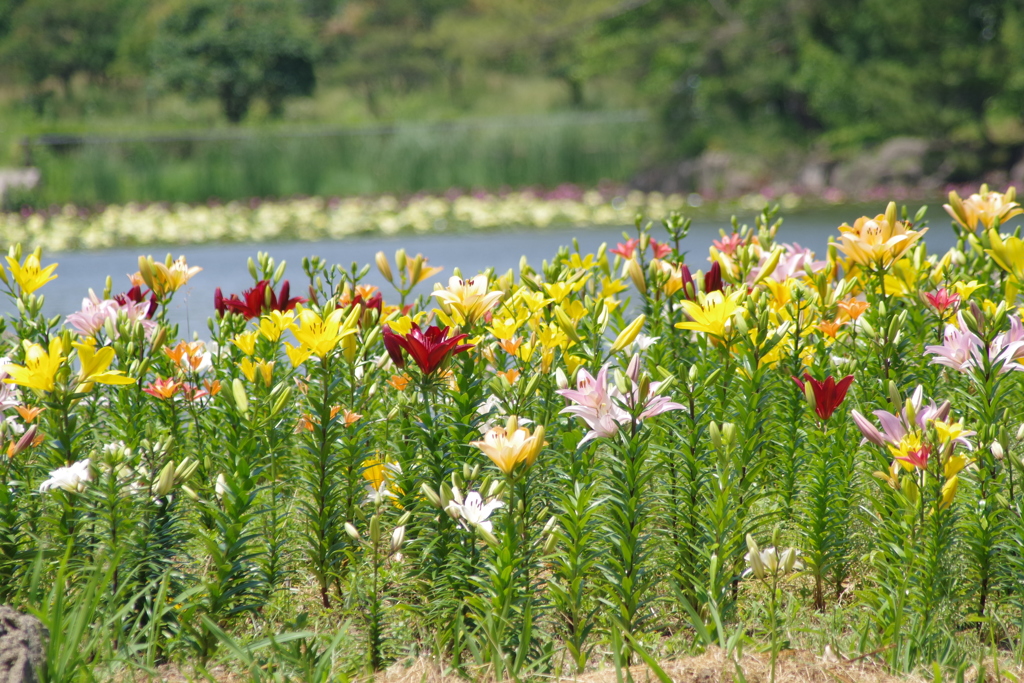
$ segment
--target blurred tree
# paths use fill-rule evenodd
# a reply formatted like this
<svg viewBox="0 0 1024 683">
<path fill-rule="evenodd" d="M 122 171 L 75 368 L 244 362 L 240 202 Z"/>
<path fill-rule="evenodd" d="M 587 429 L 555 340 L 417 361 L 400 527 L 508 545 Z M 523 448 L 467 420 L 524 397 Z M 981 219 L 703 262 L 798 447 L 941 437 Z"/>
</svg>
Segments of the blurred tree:
<svg viewBox="0 0 1024 683">
<path fill-rule="evenodd" d="M 368 109 L 376 116 L 382 116 L 378 96 L 381 91 L 405 92 L 441 80 L 457 81 L 459 64 L 445 58 L 444 50 L 431 35 L 432 28 L 439 17 L 466 4 L 469 0 L 352 0 L 341 5 L 338 11 L 324 27 L 322 36 L 329 58 L 339 65 L 338 73 L 342 80 L 362 90 L 366 96 Z"/>
<path fill-rule="evenodd" d="M 0 41 L 4 40 L 11 30 L 12 18 L 15 11 L 23 4 L 24 0 L 9 0 L 0 5 Z"/>
<path fill-rule="evenodd" d="M 118 35 L 117 28 L 124 0 L 28 0 L 14 3 L 4 10 L 0 10 L 0 29 L 7 27 L 8 34 L 0 50 L 0 58 L 14 66 L 36 90 L 49 78 L 55 77 L 61 82 L 65 96 L 71 96 L 70 82 L 76 74 L 83 72 L 93 76 L 103 76 L 116 54 Z"/>
<path fill-rule="evenodd" d="M 237 123 L 245 117 L 254 98 L 261 97 L 266 101 L 272 115 L 281 115 L 285 98 L 300 95 L 311 95 L 315 87 L 315 45 L 310 27 L 293 0 L 181 0 L 160 23 L 151 48 L 152 76 L 160 86 L 184 92 L 191 97 L 214 96 L 218 98 L 229 121 Z"/>
<path fill-rule="evenodd" d="M 623 0 L 564 0 L 555 4 L 544 0 L 477 0 L 458 12 L 450 12 L 437 22 L 433 37 L 452 61 L 473 64 L 497 71 L 543 74 L 562 81 L 566 86 L 572 107 L 583 106 L 585 99 L 585 83 L 595 74 L 589 55 L 594 42 L 600 39 L 598 30 L 602 22 L 619 11 Z"/>
<path fill-rule="evenodd" d="M 618 48 L 603 55 L 607 68 L 639 80 L 651 95 L 660 94 L 668 130 L 682 151 L 692 153 L 714 142 L 722 144 L 756 136 L 799 142 L 822 139 L 834 145 L 857 145 L 903 134 L 985 141 L 985 118 L 994 108 L 1008 110 L 1019 104 L 1022 84 L 1020 3 L 1001 0 L 733 0 L 649 0 L 609 20 L 603 26 L 604 44 Z"/>
</svg>

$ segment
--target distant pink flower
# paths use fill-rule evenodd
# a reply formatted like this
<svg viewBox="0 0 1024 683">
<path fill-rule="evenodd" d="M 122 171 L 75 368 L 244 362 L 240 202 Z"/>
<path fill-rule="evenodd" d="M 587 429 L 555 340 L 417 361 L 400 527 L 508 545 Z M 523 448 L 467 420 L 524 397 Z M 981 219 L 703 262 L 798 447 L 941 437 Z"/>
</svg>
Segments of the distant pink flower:
<svg viewBox="0 0 1024 683">
<path fill-rule="evenodd" d="M 811 271 L 815 272 L 825 267 L 827 261 L 814 261 L 814 252 L 807 248 L 803 248 L 798 244 L 782 244 L 783 251 L 775 268 L 769 277 L 778 282 L 784 282 L 790 278 L 806 277 L 806 267 L 810 267 Z M 753 283 L 760 275 L 761 271 L 772 254 L 767 251 L 762 253 L 758 267 L 752 270 L 748 278 L 748 283 Z"/>
<path fill-rule="evenodd" d="M 138 303 L 127 300 L 123 303 L 113 299 L 99 300 L 94 291 L 90 290 L 90 297 L 83 299 L 81 311 L 67 315 L 67 323 L 84 336 L 95 336 L 104 326 L 107 320 L 111 320 L 116 328 L 119 318 L 142 323 L 148 335 L 155 327 L 155 323 L 147 318 L 149 303 Z"/>
<path fill-rule="evenodd" d="M 931 453 L 932 448 L 926 444 L 917 449 L 908 451 L 905 455 L 896 455 L 895 459 L 913 467 L 926 470 L 929 457 Z"/>
<path fill-rule="evenodd" d="M 655 259 L 662 259 L 672 253 L 672 247 L 666 243 L 660 243 L 651 238 L 650 243 L 653 253 Z"/>
<path fill-rule="evenodd" d="M 626 243 L 618 243 L 616 247 L 617 248 L 609 249 L 609 252 L 620 255 L 625 259 L 631 259 L 639 243 L 639 238 L 631 238 L 633 239 L 628 239 Z"/>
<path fill-rule="evenodd" d="M 951 324 L 947 325 L 944 333 L 943 344 L 926 346 L 925 351 L 934 355 L 932 363 L 946 366 L 961 372 L 966 372 L 983 362 L 983 344 L 981 339 L 976 335 L 968 330 L 963 321 L 962 314 L 957 314 L 962 327 Z"/>
<path fill-rule="evenodd" d="M 15 408 L 21 404 L 19 391 L 15 385 L 3 382 L 1 381 L 9 377 L 8 373 L 2 369 L 11 363 L 9 358 L 4 357 L 0 359 L 0 413 L 4 412 L 11 408 Z"/>
<path fill-rule="evenodd" d="M 996 336 L 991 345 L 990 354 L 1004 360 L 1004 372 L 1007 365 L 1013 364 L 1012 369 L 1019 370 L 1024 368 L 1018 361 L 1024 357 L 1024 326 L 1018 316 L 1010 316 L 1010 330 Z"/>
<path fill-rule="evenodd" d="M 1024 371 L 1024 365 L 1016 361 L 1024 357 L 1024 328 L 1018 318 L 1012 317 L 1010 331 L 997 336 L 986 350 L 981 339 L 968 329 L 962 313 L 957 313 L 957 325 L 950 324 L 946 326 L 943 345 L 926 345 L 925 350 L 933 355 L 932 363 L 950 367 L 960 372 L 968 372 L 975 368 L 983 368 L 987 359 L 990 364 L 999 367 L 999 372 Z"/>
<path fill-rule="evenodd" d="M 741 237 L 738 233 L 733 233 L 727 236 L 723 236 L 721 240 L 713 240 L 713 246 L 720 252 L 727 255 L 732 255 L 741 244 L 743 241 Z"/>
</svg>

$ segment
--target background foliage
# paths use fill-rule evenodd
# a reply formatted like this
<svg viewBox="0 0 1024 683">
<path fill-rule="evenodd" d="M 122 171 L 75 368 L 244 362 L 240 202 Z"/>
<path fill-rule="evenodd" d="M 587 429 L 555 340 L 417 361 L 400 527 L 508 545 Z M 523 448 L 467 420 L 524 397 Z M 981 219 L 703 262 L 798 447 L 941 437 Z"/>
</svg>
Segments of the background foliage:
<svg viewBox="0 0 1024 683">
<path fill-rule="evenodd" d="M 218 100 L 220 115 L 207 108 L 205 123 L 283 118 L 342 122 L 416 115 L 437 118 L 496 109 L 534 113 L 551 109 L 645 107 L 662 113 L 670 153 L 694 153 L 711 146 L 749 145 L 772 138 L 788 145 L 856 146 L 904 133 L 1005 149 L 1024 141 L 1024 13 L 1016 2 L 959 0 L 884 2 L 880 0 L 574 0 L 563 2 L 476 0 L 306 0 L 298 4 L 284 0 L 11 0 L 0 7 L 0 53 L 4 58 L 7 107 L 25 106 L 47 124 L 118 113 L 147 126 L 197 124 L 174 115 L 171 93 L 182 92 L 193 101 Z M 348 106 L 288 111 L 285 98 L 314 93 L 321 99 L 331 91 Z M 530 96 L 519 102 L 511 83 L 528 83 Z M 264 102 L 255 117 L 249 105 L 257 97 Z"/>
</svg>

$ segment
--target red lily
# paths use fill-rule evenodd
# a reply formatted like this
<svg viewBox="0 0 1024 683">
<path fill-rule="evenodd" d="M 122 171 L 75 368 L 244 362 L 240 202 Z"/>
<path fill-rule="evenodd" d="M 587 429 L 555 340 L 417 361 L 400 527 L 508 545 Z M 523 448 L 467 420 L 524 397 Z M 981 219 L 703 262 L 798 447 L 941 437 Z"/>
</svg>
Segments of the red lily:
<svg viewBox="0 0 1024 683">
<path fill-rule="evenodd" d="M 721 267 L 718 261 L 715 261 L 709 270 L 704 276 L 704 293 L 708 294 L 715 291 L 724 291 L 724 285 L 721 272 Z"/>
<path fill-rule="evenodd" d="M 960 298 L 958 294 L 949 292 L 944 286 L 933 293 L 923 293 L 923 295 L 929 305 L 935 309 L 937 313 L 941 314 L 948 308 L 952 306 L 955 307 L 959 304 Z"/>
<path fill-rule="evenodd" d="M 222 318 L 227 312 L 239 313 L 244 316 L 247 320 L 259 317 L 266 312 L 274 310 L 280 311 L 291 310 L 299 303 L 304 303 L 305 299 L 299 297 L 289 298 L 290 290 L 290 283 L 286 280 L 282 283 L 280 294 L 275 294 L 269 281 L 261 279 L 253 288 L 243 291 L 242 299 L 233 294 L 225 300 L 220 288 L 215 289 L 214 301 L 215 309 Z"/>
<path fill-rule="evenodd" d="M 123 306 L 129 302 L 138 303 L 142 303 L 146 301 L 146 294 L 149 293 L 149 306 L 146 313 L 146 318 L 151 320 L 155 313 L 158 305 L 155 293 L 149 292 L 143 293 L 141 286 L 137 285 L 122 294 L 114 295 L 114 299 Z"/>
<path fill-rule="evenodd" d="M 809 374 L 805 372 L 804 377 L 811 385 L 815 403 L 815 412 L 823 421 L 827 421 L 838 407 L 843 403 L 848 389 L 854 379 L 853 375 L 846 376 L 837 383 L 833 377 L 829 376 L 823 381 L 816 380 Z M 806 384 L 795 376 L 791 377 L 803 392 Z"/>
<path fill-rule="evenodd" d="M 684 263 L 680 269 L 680 273 L 682 285 L 682 290 L 684 298 L 691 301 L 696 301 L 696 286 L 689 268 Z"/>
<path fill-rule="evenodd" d="M 354 298 L 349 301 L 339 301 L 336 306 L 350 311 L 357 305 L 360 309 L 359 326 L 363 327 L 364 314 L 369 309 L 375 310 L 379 319 L 383 305 L 383 300 L 381 292 L 377 292 L 365 300 L 362 294 L 357 294 Z"/>
<path fill-rule="evenodd" d="M 405 367 L 405 360 L 402 351 L 407 353 L 425 375 L 430 375 L 443 366 L 449 357 L 472 348 L 473 344 L 458 344 L 469 335 L 464 333 L 448 338 L 449 327 L 442 329 L 432 325 L 424 332 L 417 326 L 413 326 L 408 334 L 402 335 L 394 333 L 388 325 L 384 325 L 382 331 L 385 348 L 397 367 Z"/>
</svg>

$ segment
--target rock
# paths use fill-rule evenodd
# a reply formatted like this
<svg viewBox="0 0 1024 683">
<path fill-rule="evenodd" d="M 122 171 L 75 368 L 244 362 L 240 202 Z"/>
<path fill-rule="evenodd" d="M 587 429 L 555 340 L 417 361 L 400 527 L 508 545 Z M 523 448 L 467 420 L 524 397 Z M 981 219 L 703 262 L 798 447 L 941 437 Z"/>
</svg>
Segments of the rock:
<svg viewBox="0 0 1024 683">
<path fill-rule="evenodd" d="M 37 618 L 19 612 L 8 606 L 0 605 L 0 683 L 35 683 L 41 679 L 41 674 L 45 661 L 45 643 L 48 638 L 48 631 Z"/>
<path fill-rule="evenodd" d="M 11 189 L 23 189 L 30 190 L 35 188 L 40 183 L 41 175 L 39 168 L 0 168 L 0 208 L 4 207 L 6 197 Z"/>
<path fill-rule="evenodd" d="M 1010 171 L 1008 180 L 1009 184 L 1014 185 L 1017 189 L 1019 193 L 1024 191 L 1024 153 L 1022 153 L 1020 158 L 1013 166 Z"/>
<path fill-rule="evenodd" d="M 899 137 L 890 139 L 873 149 L 862 153 L 843 163 L 838 164 L 831 174 L 829 185 L 849 194 L 855 194 L 878 187 L 893 186 L 916 187 L 925 176 L 925 160 L 930 150 L 929 141 L 919 138 Z"/>
</svg>

